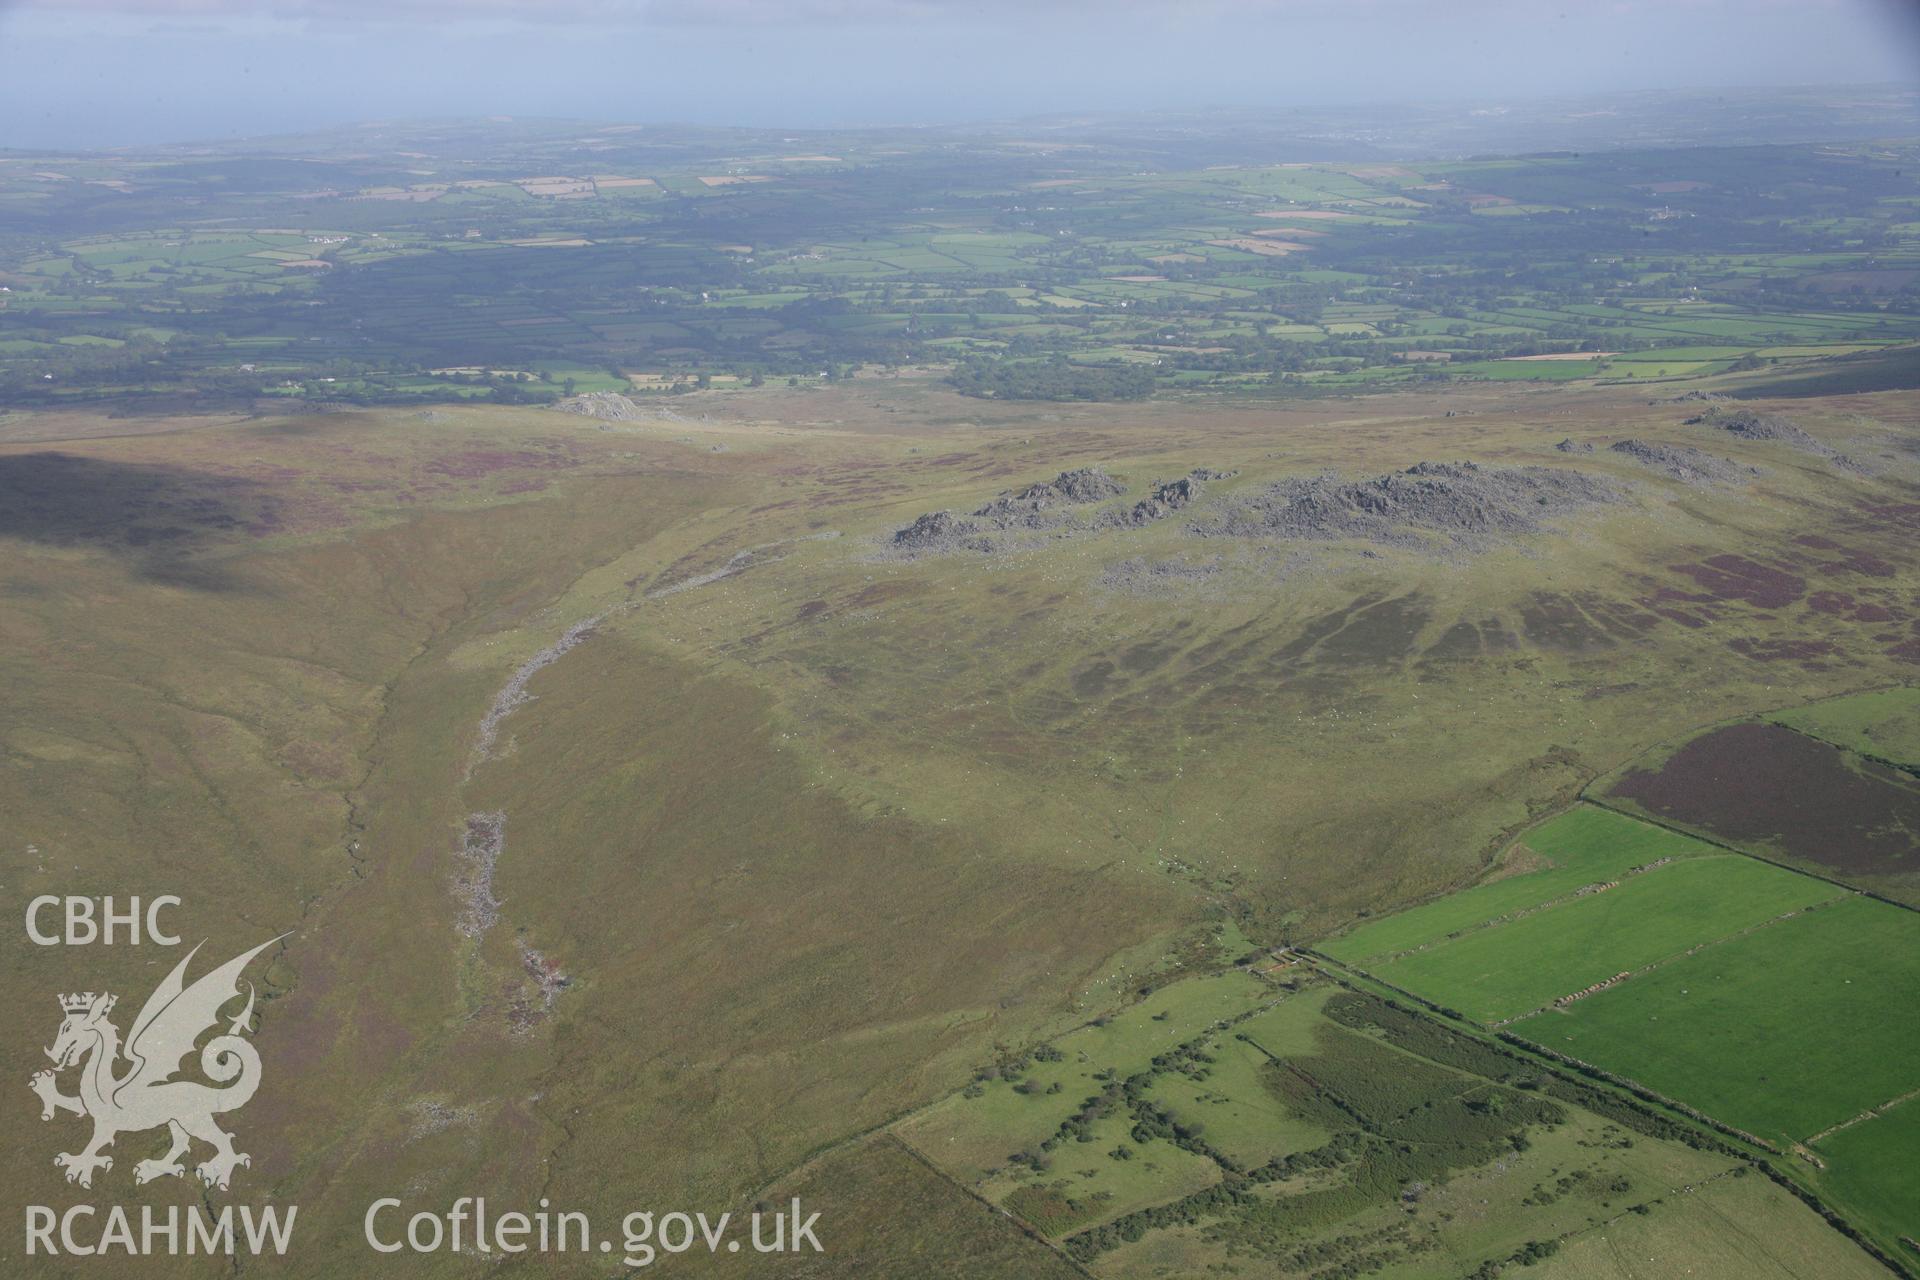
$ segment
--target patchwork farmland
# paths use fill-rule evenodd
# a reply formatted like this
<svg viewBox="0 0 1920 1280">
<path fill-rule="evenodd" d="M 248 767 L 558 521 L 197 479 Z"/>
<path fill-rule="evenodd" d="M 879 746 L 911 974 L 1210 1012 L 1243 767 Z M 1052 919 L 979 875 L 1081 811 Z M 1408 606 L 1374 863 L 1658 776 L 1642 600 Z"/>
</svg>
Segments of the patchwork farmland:
<svg viewBox="0 0 1920 1280">
<path fill-rule="evenodd" d="M 1823 908 L 1696 949 L 1607 993 L 1521 1020 L 1513 1030 L 1547 1047 L 1608 1068 L 1783 1147 L 1812 1136 L 1920 1088 L 1920 1023 L 1904 1014 L 1920 990 L 1920 923 L 1909 910 L 1848 894 Z"/>
<path fill-rule="evenodd" d="M 784 137 L 669 131 L 603 135 L 583 157 L 571 132 L 529 128 L 487 138 L 484 164 L 437 131 L 381 154 L 357 138 L 295 161 L 249 154 L 80 154 L 0 167 L 0 219 L 36 232 L 0 246 L 0 394 L 49 406 L 189 395 L 207 403 L 546 403 L 579 390 L 690 391 L 777 378 L 806 386 L 868 366 L 941 368 L 969 396 L 999 399 L 1123 399 L 1211 391 L 1258 402 L 1471 383 L 1669 388 L 1674 384 L 1819 380 L 1841 391 L 1910 384 L 1919 323 L 1911 145 L 1696 148 L 1680 167 L 1665 150 L 1359 165 L 1333 157 L 1276 165 L 1249 120 L 1234 164 L 1195 166 L 1180 145 L 1092 128 L 1057 152 L 969 137 L 966 181 L 942 173 L 952 135 L 828 131 L 798 156 Z M 1758 185 L 1771 193 L 1764 211 L 1743 194 Z"/>
<path fill-rule="evenodd" d="M 829 1160 L 839 1169 L 889 1161 L 898 1144 L 1097 1276 L 1116 1279 L 1205 1273 L 1230 1276 L 1387 1274 L 1405 1278 L 1486 1275 L 1566 1257 L 1570 1276 L 1589 1274 L 1587 1256 L 1616 1238 L 1688 1239 L 1689 1256 L 1745 1261 L 1760 1276 L 1874 1276 L 1877 1266 L 1772 1180 L 1755 1176 L 1741 1149 L 1713 1134 L 1493 1041 L 1327 979 L 1298 958 L 1253 950 L 1231 972 L 1171 981 L 1128 1009 L 981 1070 L 966 1088 Z M 1724 1210 L 1734 1204 L 1764 1215 L 1778 1239 L 1763 1252 Z M 1223 925 L 1214 945 L 1231 949 L 1245 940 Z"/>
<path fill-rule="evenodd" d="M 1728 836 L 1746 839 L 1762 854 L 1781 854 L 1764 798 L 1779 753 L 1818 754 L 1838 778 L 1904 795 L 1912 779 L 1770 722 L 1723 726 L 1698 735 L 1649 768 L 1630 766 L 1598 793 L 1687 800 L 1703 838 L 1585 803 L 1526 832 L 1485 884 L 1352 929 L 1321 948 L 1333 961 L 1509 1039 L 1633 1086 L 1769 1151 L 1891 1249 L 1920 1230 L 1911 1176 L 1888 1173 L 1910 1150 L 1920 1083 L 1920 1025 L 1909 1015 L 1920 992 L 1920 915 L 1842 883 L 1832 857 L 1810 857 L 1808 847 L 1877 850 L 1880 857 L 1914 856 L 1912 829 L 1860 815 L 1818 847 L 1796 826 L 1785 859 L 1811 864 L 1818 877 L 1732 850 Z M 1913 695 L 1899 691 L 1820 704 L 1773 718 L 1847 742 L 1897 740 Z M 1674 762 L 1743 734 L 1775 749 L 1720 756 L 1717 768 L 1694 767 L 1690 791 L 1674 784 Z M 1645 786 L 1648 777 L 1666 781 L 1665 792 Z"/>
</svg>

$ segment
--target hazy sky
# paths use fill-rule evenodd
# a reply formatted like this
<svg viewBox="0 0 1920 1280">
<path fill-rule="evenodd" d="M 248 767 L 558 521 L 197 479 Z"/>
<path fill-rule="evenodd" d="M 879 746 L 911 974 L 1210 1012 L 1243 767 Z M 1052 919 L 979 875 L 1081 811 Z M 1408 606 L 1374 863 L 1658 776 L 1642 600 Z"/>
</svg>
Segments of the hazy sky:
<svg viewBox="0 0 1920 1280">
<path fill-rule="evenodd" d="M 969 0 L 0 0 L 0 147 L 98 145 L 244 136 L 380 118 L 501 114 L 795 126 L 964 121 L 1050 111 L 1524 97 L 1628 89 L 1920 80 L 1920 4 L 1912 0 L 1195 0 Z"/>
</svg>

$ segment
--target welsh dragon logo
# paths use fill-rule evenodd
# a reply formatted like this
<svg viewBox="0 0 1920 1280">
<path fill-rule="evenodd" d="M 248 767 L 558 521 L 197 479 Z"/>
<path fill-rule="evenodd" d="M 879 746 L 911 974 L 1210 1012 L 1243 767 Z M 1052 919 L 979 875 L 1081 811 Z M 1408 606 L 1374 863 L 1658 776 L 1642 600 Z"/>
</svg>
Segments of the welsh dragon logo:
<svg viewBox="0 0 1920 1280">
<path fill-rule="evenodd" d="M 160 1158 L 140 1160 L 133 1171 L 136 1185 L 186 1172 L 181 1160 L 195 1140 L 213 1146 L 214 1154 L 195 1169 L 206 1186 L 226 1190 L 236 1167 L 251 1163 L 213 1118 L 245 1106 L 257 1089 L 261 1075 L 260 1056 L 245 1038 L 253 1014 L 255 995 L 249 983 L 245 1008 L 199 1050 L 200 1071 L 221 1088 L 176 1077 L 202 1034 L 218 1025 L 221 1008 L 239 996 L 239 975 L 276 937 L 186 985 L 183 977 L 199 946 L 182 959 L 149 997 L 132 1024 L 123 1047 L 118 1029 L 109 1019 L 118 997 L 90 992 L 60 997 L 64 1018 L 52 1047 L 45 1051 L 56 1067 L 35 1074 L 29 1084 L 43 1102 L 42 1121 L 62 1111 L 92 1118 L 93 1137 L 82 1151 L 53 1157 L 68 1181 L 89 1188 L 95 1170 L 111 1170 L 114 1160 L 104 1153 L 118 1135 L 166 1126 L 172 1143 Z M 56 1073 L 78 1066 L 78 1096 L 60 1094 Z"/>
</svg>

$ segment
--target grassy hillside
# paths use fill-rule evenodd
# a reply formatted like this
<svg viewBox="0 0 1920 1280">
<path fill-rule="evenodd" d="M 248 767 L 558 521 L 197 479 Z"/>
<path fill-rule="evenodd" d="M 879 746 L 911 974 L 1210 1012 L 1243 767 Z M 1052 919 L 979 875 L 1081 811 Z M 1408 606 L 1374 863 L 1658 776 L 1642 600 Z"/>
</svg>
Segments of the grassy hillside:
<svg viewBox="0 0 1920 1280">
<path fill-rule="evenodd" d="M 180 931 L 218 956 L 290 931 L 262 990 L 263 1090 L 236 1124 L 255 1159 L 235 1188 L 300 1206 L 303 1239 L 351 1243 L 375 1194 L 442 1203 L 476 1185 L 500 1203 L 541 1198 L 614 1218 L 637 1202 L 739 1208 L 781 1186 L 882 1185 L 936 1202 L 929 1236 L 846 1228 L 892 1262 L 966 1239 L 1009 1266 L 1066 1264 L 888 1145 L 845 1145 L 1053 1042 L 1119 1071 L 1189 1026 L 1153 1000 L 1262 948 L 1309 941 L 1500 874 L 1446 932 L 1588 877 L 1578 831 L 1520 835 L 1595 777 L 1704 721 L 1901 680 L 1913 670 L 1912 397 L 1895 394 L 1773 406 L 1857 468 L 1791 442 L 1684 423 L 1690 407 L 1505 389 L 1278 409 L 1003 407 L 910 379 L 692 399 L 690 414 L 620 422 L 499 406 L 157 422 L 24 414 L 0 427 L 3 714 L 0 791 L 26 892 L 181 894 Z M 1155 1104 L 1233 1128 L 1219 1149 L 1241 1164 L 1296 1153 L 1331 1118 L 1238 1099 L 1263 1068 L 1239 1040 L 1212 1080 L 1156 1083 Z M 60 953 L 13 937 L 1 950 L 8 1017 L 52 1034 L 55 991 L 105 987 L 135 1002 L 158 977 L 145 949 Z M 1089 1161 L 1112 1200 L 991 1181 L 1062 1237 L 1154 1207 L 1146 1166 Z M 74 1139 L 63 1116 L 6 1179 L 16 1201 L 62 1205 L 86 1198 L 46 1158 Z M 1609 447 L 1626 438 L 1698 447 L 1738 467 L 1727 482 L 1692 484 Z M 979 523 L 976 545 L 907 546 L 894 533 L 939 510 Z M 1092 466 L 1126 490 L 1090 501 L 1019 494 Z M 969 1187 L 1017 1148 L 955 1129 Z M 1150 1159 L 1191 1195 L 1215 1176 L 1175 1141 Z M 1380 479 L 1397 504 L 1385 523 L 1340 505 Z M 0 1063 L 23 1079 L 44 1061 L 28 1036 Z M 1501 1229 L 1448 1257 L 1523 1246 Z M 166 1181 L 137 1196 L 186 1204 L 196 1189 Z M 1445 1104 L 1476 1134 L 1473 1085 Z"/>
</svg>

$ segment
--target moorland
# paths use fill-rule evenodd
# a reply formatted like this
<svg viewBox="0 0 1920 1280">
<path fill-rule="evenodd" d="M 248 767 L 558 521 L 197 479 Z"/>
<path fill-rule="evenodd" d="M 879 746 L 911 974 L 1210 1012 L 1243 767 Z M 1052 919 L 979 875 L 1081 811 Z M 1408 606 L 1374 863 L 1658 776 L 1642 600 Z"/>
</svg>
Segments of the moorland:
<svg viewBox="0 0 1920 1280">
<path fill-rule="evenodd" d="M 259 996 L 264 1081 L 241 1124 L 254 1156 L 234 1192 L 298 1205 L 313 1251 L 261 1273 L 355 1276 L 361 1216 L 375 1195 L 568 1205 L 611 1220 L 640 1205 L 735 1209 L 802 1196 L 828 1250 L 798 1275 L 1660 1276 L 1870 1276 L 1913 1272 L 1914 936 L 1920 603 L 1920 377 L 1913 376 L 1920 170 L 1885 101 L 1865 124 L 1812 108 L 1805 141 L 1660 136 L 1530 155 L 1250 133 L 1207 141 L 1067 123 L 957 136 L 662 134 L 582 126 L 380 131 L 237 149 L 17 157 L 1 165 L 0 786 L 14 893 L 180 894 L 180 932 L 229 954 L 284 932 Z M 28 1078 L 76 962 L 8 935 L 1 1067 Z M 139 997 L 159 976 L 148 949 L 88 955 L 89 985 Z M 411 1274 L 602 1274 L 592 1266 L 438 1255 Z M 11 1203 L 86 1199 L 38 1155 L 6 1175 Z M 168 1180 L 112 1193 L 130 1202 L 203 1204 L 199 1188 Z M 746 1259 L 685 1255 L 689 1274 L 760 1271 Z M 105 1257 L 99 1275 L 167 1275 L 166 1265 Z"/>
</svg>

